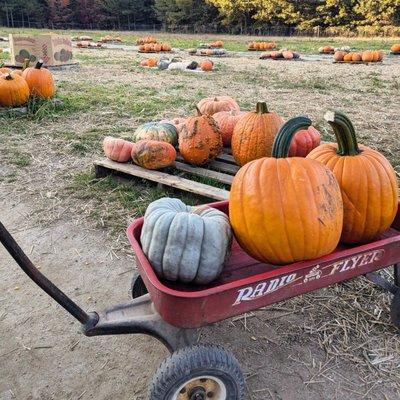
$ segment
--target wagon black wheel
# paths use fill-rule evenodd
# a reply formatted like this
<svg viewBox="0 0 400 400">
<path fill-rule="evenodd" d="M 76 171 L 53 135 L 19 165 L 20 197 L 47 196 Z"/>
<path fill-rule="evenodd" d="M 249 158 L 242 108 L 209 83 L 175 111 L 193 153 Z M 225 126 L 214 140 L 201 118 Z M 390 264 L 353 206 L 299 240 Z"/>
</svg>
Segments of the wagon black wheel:
<svg viewBox="0 0 400 400">
<path fill-rule="evenodd" d="M 400 290 L 397 290 L 394 295 L 392 300 L 390 314 L 391 312 L 391 319 L 393 324 L 399 329 L 400 329 Z"/>
<path fill-rule="evenodd" d="M 174 353 L 161 364 L 154 377 L 151 385 L 149 399 L 152 400 L 243 400 L 245 383 L 239 364 L 235 357 L 229 352 L 220 346 L 210 345 L 196 345 L 181 349 Z"/>
<path fill-rule="evenodd" d="M 135 272 L 132 279 L 131 288 L 131 294 L 133 299 L 137 298 L 148 293 L 148 291 L 145 285 L 141 276 L 136 272 Z"/>
</svg>

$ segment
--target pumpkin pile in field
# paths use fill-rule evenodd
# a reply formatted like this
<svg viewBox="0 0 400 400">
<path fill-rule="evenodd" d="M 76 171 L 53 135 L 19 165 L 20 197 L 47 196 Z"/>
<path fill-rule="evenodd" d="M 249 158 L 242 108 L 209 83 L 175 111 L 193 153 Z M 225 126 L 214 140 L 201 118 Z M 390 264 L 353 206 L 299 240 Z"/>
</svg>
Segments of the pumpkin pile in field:
<svg viewBox="0 0 400 400">
<path fill-rule="evenodd" d="M 350 52 L 338 51 L 334 53 L 334 62 L 363 62 L 367 63 L 374 62 L 379 62 L 383 60 L 383 55 L 382 51 L 376 50 L 369 50 L 361 52 Z"/>
<path fill-rule="evenodd" d="M 253 41 L 255 42 L 250 42 L 248 46 L 248 50 L 254 50 L 252 51 L 259 50 L 269 50 L 276 49 L 276 43 L 271 42 L 257 41 Z"/>
<path fill-rule="evenodd" d="M 391 47 L 391 49 L 390 49 L 393 54 L 400 54 L 400 43 L 395 43 L 397 44 L 393 44 Z"/>
<path fill-rule="evenodd" d="M 185 60 L 179 57 L 175 57 L 171 59 L 166 58 L 162 58 L 158 59 L 152 57 L 141 60 L 139 64 L 141 67 L 156 68 L 163 70 L 179 70 L 186 71 L 184 70 L 198 71 L 211 72 L 214 68 L 214 63 L 210 60 L 206 59 L 198 63 L 197 61 Z"/>
<path fill-rule="evenodd" d="M 209 47 L 214 48 L 222 48 L 224 44 L 224 42 L 220 40 L 218 40 L 216 41 L 210 42 L 208 45 Z"/>
<path fill-rule="evenodd" d="M 171 52 L 172 48 L 170 44 L 168 43 L 160 43 L 154 42 L 156 43 L 148 43 L 139 45 L 139 52 L 146 53 L 152 53 L 167 52 Z"/>
<path fill-rule="evenodd" d="M 157 39 L 153 36 L 145 36 L 147 37 L 142 37 L 137 40 L 137 44 L 140 45 L 146 44 L 157 43 Z"/>
<path fill-rule="evenodd" d="M 260 55 L 260 59 L 288 59 L 286 60 L 298 59 L 300 58 L 300 54 L 296 52 L 290 50 L 284 49 L 277 51 L 271 51 L 263 53 Z"/>
<path fill-rule="evenodd" d="M 5 107 L 17 107 L 25 105 L 31 96 L 45 99 L 49 99 L 53 97 L 56 91 L 52 73 L 47 68 L 42 68 L 43 61 L 39 60 L 34 67 L 27 67 L 29 60 L 25 60 L 23 70 L 18 70 L 14 71 L 8 68 L 2 67 L 0 69 L 0 106 Z"/>
<path fill-rule="evenodd" d="M 119 37 L 114 37 L 110 35 L 105 35 L 105 36 L 100 38 L 99 41 L 100 42 L 104 43 L 115 42 L 121 43 L 122 41 L 123 40 Z"/>
</svg>

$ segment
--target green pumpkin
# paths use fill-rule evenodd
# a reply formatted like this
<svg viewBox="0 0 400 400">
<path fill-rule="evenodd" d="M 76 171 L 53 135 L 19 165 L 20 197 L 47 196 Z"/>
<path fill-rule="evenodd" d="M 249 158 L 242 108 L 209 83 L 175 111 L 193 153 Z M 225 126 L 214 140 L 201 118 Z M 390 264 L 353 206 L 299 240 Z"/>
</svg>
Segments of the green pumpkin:
<svg viewBox="0 0 400 400">
<path fill-rule="evenodd" d="M 158 61 L 157 65 L 158 69 L 163 70 L 167 69 L 170 63 L 168 60 L 162 60 Z"/>
<path fill-rule="evenodd" d="M 134 143 L 140 140 L 154 140 L 167 142 L 176 147 L 178 143 L 178 134 L 177 130 L 175 126 L 169 123 L 149 122 L 139 126 L 134 133 L 132 139 Z"/>
</svg>

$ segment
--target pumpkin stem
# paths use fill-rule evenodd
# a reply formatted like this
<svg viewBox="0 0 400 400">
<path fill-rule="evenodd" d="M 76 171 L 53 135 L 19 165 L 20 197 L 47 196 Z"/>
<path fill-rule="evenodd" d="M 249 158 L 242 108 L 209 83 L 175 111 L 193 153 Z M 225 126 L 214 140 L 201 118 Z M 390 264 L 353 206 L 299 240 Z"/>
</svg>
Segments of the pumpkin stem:
<svg viewBox="0 0 400 400">
<path fill-rule="evenodd" d="M 5 75 L 5 79 L 8 80 L 13 80 L 14 79 L 12 75 L 10 74 L 12 73 L 8 73 Z"/>
<path fill-rule="evenodd" d="M 198 107 L 196 106 L 198 105 L 195 106 L 198 116 L 202 116 L 202 114 Z"/>
<path fill-rule="evenodd" d="M 41 68 L 43 65 L 43 60 L 40 60 L 36 63 L 35 68 L 36 69 L 41 69 Z"/>
<path fill-rule="evenodd" d="M 352 123 L 347 116 L 343 113 L 339 111 L 334 111 L 330 110 L 325 113 L 324 118 L 332 127 L 338 144 L 338 149 L 337 154 L 344 156 L 353 156 L 359 154 L 360 152 L 358 145 L 354 127 Z"/>
<path fill-rule="evenodd" d="M 25 58 L 22 66 L 22 71 L 23 71 L 29 66 L 30 60 L 31 59 Z"/>
<path fill-rule="evenodd" d="M 256 112 L 262 114 L 270 112 L 269 111 L 266 102 L 257 102 L 256 107 Z"/>
<path fill-rule="evenodd" d="M 272 151 L 272 157 L 279 158 L 284 158 L 288 157 L 290 146 L 292 139 L 297 132 L 301 129 L 306 129 L 312 124 L 311 120 L 307 117 L 296 117 L 289 120 L 281 127 L 276 136 L 274 140 Z"/>
</svg>

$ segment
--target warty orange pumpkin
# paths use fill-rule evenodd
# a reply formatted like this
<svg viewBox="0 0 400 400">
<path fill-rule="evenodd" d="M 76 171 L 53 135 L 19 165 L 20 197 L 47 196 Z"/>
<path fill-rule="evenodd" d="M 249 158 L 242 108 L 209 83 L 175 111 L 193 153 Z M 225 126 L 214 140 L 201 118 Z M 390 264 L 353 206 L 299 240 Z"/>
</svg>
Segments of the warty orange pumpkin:
<svg viewBox="0 0 400 400">
<path fill-rule="evenodd" d="M 231 110 L 229 111 L 221 111 L 217 113 L 213 114 L 213 118 L 217 124 L 221 134 L 223 143 L 223 146 L 227 147 L 231 147 L 231 140 L 234 128 L 239 120 L 247 113 L 244 111 Z"/>
<path fill-rule="evenodd" d="M 249 112 L 238 121 L 234 128 L 231 143 L 232 149 L 232 153 L 237 164 L 242 166 L 251 161 L 262 157 L 271 156 L 272 146 L 276 135 L 279 129 L 283 124 L 282 118 L 274 112 L 269 112 L 268 108 L 265 102 L 258 102 L 254 112 Z"/>
<path fill-rule="evenodd" d="M 18 75 L 13 73 L 1 74 L 0 72 L 0 106 L 7 107 L 14 107 L 24 105 L 28 101 L 30 93 L 28 84 L 25 79 Z"/>
<path fill-rule="evenodd" d="M 398 187 L 395 171 L 389 162 L 381 153 L 362 145 L 358 145 L 354 127 L 350 120 L 340 111 L 328 111 L 325 115 L 325 119 L 332 127 L 336 137 L 337 143 L 322 144 L 311 152 L 307 157 L 318 161 L 326 165 L 335 175 L 339 183 L 342 193 L 344 208 L 344 220 L 342 236 L 341 240 L 346 243 L 367 243 L 389 228 L 395 217 L 397 211 Z"/>
<path fill-rule="evenodd" d="M 28 84 L 31 94 L 43 98 L 52 98 L 55 93 L 55 86 L 53 76 L 51 72 L 48 69 L 42 68 L 43 64 L 43 60 L 39 60 L 35 67 L 28 67 L 23 71 L 22 76 Z"/>
<path fill-rule="evenodd" d="M 216 96 L 214 97 L 201 99 L 197 105 L 197 107 L 202 114 L 212 115 L 220 111 L 240 110 L 240 108 L 236 101 L 232 97 L 226 96 Z"/>
<path fill-rule="evenodd" d="M 154 170 L 168 167 L 174 163 L 176 158 L 176 151 L 174 147 L 170 144 L 166 142 L 151 140 L 142 140 L 133 144 L 131 152 L 131 157 L 134 163 L 144 168 Z"/>
<path fill-rule="evenodd" d="M 236 237 L 242 248 L 257 260 L 274 264 L 285 264 L 310 259 L 314 259 L 330 253 L 335 249 L 339 241 L 343 223 L 343 205 L 339 186 L 332 172 L 323 164 L 311 159 L 296 157 L 288 158 L 291 139 L 298 130 L 307 128 L 312 124 L 308 118 L 298 117 L 290 120 L 282 126 L 275 139 L 271 157 L 264 157 L 248 163 L 238 171 L 233 180 L 230 193 L 229 208 L 230 221 Z"/>
<path fill-rule="evenodd" d="M 202 165 L 210 161 L 218 155 L 222 150 L 222 139 L 221 134 L 214 120 L 210 115 L 202 114 L 197 107 L 197 116 L 188 117 L 185 122 L 179 135 L 179 150 L 186 162 L 195 165 Z"/>
</svg>

